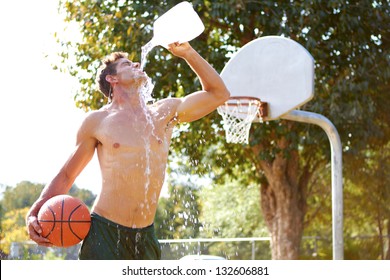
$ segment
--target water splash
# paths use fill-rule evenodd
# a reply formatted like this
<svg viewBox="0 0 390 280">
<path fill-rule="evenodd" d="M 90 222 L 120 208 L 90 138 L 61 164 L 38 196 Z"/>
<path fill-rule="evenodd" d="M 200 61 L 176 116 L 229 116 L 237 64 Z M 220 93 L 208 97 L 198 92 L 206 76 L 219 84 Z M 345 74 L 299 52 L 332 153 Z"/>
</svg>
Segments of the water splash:
<svg viewBox="0 0 390 280">
<path fill-rule="evenodd" d="M 121 236 L 119 227 L 117 224 L 117 236 L 118 234 L 117 240 L 118 238 L 116 246 L 116 252 L 119 257 L 120 251 L 120 244 Z"/>
<path fill-rule="evenodd" d="M 149 53 L 157 44 L 152 40 L 150 41 L 141 48 L 141 69 L 143 69 L 146 63 L 146 58 Z"/>
<path fill-rule="evenodd" d="M 154 88 L 154 85 L 151 78 L 148 76 L 147 75 L 147 79 L 143 85 L 140 91 L 140 94 L 144 102 L 144 104 L 146 104 L 150 102 L 154 102 L 155 99 L 152 97 L 152 93 Z"/>
<path fill-rule="evenodd" d="M 147 81 L 146 82 L 141 90 L 141 94 L 143 97 L 146 103 L 154 100 L 151 95 L 152 91 L 153 91 L 154 85 L 149 77 L 147 77 Z M 153 39 L 146 44 L 142 47 L 141 48 L 141 57 L 140 68 L 143 70 L 146 63 L 146 59 L 150 51 L 157 45 L 154 41 Z"/>
<path fill-rule="evenodd" d="M 141 242 L 142 234 L 139 232 L 137 232 L 135 238 L 135 252 L 136 256 L 140 254 L 139 246 L 141 245 L 142 247 L 142 243 L 139 242 Z"/>
</svg>

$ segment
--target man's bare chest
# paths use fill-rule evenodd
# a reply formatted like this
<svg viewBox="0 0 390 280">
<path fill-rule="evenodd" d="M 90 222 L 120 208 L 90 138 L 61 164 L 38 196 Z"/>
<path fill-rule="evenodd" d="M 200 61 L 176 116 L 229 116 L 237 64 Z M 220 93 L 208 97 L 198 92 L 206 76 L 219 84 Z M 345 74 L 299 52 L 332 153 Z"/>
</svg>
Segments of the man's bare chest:
<svg viewBox="0 0 390 280">
<path fill-rule="evenodd" d="M 102 121 L 98 128 L 96 137 L 101 143 L 107 147 L 112 147 L 116 149 L 122 148 L 133 149 L 145 149 L 157 148 L 167 140 L 167 134 L 163 124 L 156 116 L 150 115 L 139 115 L 135 116 L 123 114 L 114 114 Z"/>
</svg>

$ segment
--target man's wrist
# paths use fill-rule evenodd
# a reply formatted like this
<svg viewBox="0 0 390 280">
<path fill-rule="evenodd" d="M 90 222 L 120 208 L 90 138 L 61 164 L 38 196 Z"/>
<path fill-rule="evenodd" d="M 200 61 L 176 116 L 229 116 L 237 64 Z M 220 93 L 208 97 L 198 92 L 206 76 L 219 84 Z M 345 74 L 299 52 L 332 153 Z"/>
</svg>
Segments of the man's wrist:
<svg viewBox="0 0 390 280">
<path fill-rule="evenodd" d="M 196 57 L 199 57 L 199 54 L 192 48 L 190 49 L 184 54 L 182 58 L 186 60 L 189 64 L 190 63 L 194 60 L 198 58 Z"/>
</svg>

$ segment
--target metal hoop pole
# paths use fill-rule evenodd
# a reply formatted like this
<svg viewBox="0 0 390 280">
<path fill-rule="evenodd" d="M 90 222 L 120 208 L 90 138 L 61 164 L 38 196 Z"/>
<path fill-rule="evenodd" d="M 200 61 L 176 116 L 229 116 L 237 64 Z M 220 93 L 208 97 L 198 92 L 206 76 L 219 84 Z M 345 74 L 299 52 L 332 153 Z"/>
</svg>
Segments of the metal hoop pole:
<svg viewBox="0 0 390 280">
<path fill-rule="evenodd" d="M 323 128 L 327 135 L 330 142 L 331 149 L 332 181 L 332 207 L 333 257 L 334 260 L 342 260 L 344 257 L 343 225 L 343 188 L 342 165 L 342 144 L 337 130 L 331 121 L 322 115 L 306 111 L 294 110 L 283 116 L 281 118 L 288 120 L 296 121 L 306 123 L 315 124 Z"/>
</svg>

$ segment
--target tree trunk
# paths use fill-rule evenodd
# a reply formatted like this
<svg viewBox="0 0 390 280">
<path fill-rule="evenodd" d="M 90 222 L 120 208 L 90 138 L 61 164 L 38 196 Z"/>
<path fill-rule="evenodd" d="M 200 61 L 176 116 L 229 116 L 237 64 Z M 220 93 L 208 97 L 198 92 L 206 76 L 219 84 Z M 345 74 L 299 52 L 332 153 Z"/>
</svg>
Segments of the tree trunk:
<svg viewBox="0 0 390 280">
<path fill-rule="evenodd" d="M 260 161 L 258 166 L 264 173 L 268 182 L 261 185 L 261 206 L 265 221 L 271 235 L 271 241 L 272 259 L 277 260 L 294 260 L 299 259 L 299 250 L 304 227 L 304 219 L 306 212 L 306 191 L 310 175 L 308 172 L 301 172 L 302 174 L 299 178 L 299 156 L 297 151 L 292 151 L 288 158 L 281 153 L 276 155 L 272 162 L 264 161 Z"/>
</svg>

